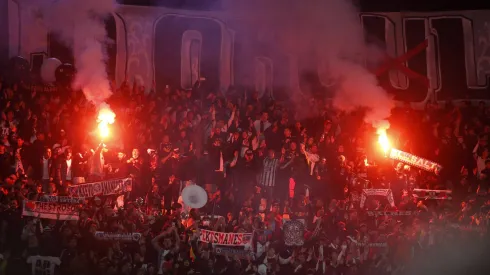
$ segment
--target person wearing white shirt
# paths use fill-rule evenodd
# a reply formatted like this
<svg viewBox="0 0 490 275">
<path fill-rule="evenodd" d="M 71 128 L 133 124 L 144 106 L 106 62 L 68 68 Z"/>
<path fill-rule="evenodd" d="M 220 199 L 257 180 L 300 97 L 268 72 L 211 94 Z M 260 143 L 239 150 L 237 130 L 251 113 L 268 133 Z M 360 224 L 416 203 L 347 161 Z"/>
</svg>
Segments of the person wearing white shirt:
<svg viewBox="0 0 490 275">
<path fill-rule="evenodd" d="M 66 165 L 66 181 L 72 181 L 72 154 L 71 152 L 67 152 L 66 157 L 66 161 L 65 159 Z"/>
<path fill-rule="evenodd" d="M 52 175 L 51 171 L 52 167 L 52 153 L 51 149 L 47 148 L 45 151 L 44 155 L 41 160 L 42 170 L 42 176 L 41 178 L 43 183 L 43 187 L 46 192 L 47 189 L 49 184 L 52 179 Z"/>
<path fill-rule="evenodd" d="M 267 129 L 273 125 L 268 121 L 268 114 L 267 112 L 263 112 L 261 116 L 260 120 L 258 120 L 254 121 L 253 125 L 256 131 L 259 138 L 259 140 L 261 140 L 265 139 L 264 134 Z"/>
<path fill-rule="evenodd" d="M 37 255 L 39 256 L 31 256 L 27 258 L 27 263 L 32 265 L 31 266 L 31 274 L 35 275 L 39 274 L 46 275 L 54 275 L 55 269 L 55 267 L 61 265 L 61 261 L 58 257 L 42 256 Z"/>
</svg>

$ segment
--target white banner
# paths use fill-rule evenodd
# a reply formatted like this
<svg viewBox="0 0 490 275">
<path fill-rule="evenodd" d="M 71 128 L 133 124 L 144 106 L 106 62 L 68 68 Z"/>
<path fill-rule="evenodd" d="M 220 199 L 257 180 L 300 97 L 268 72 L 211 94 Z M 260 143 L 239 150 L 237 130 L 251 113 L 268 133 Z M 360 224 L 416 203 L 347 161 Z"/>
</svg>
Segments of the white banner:
<svg viewBox="0 0 490 275">
<path fill-rule="evenodd" d="M 94 237 L 99 240 L 110 241 L 114 241 L 133 242 L 138 242 L 141 238 L 142 237 L 141 233 L 116 233 L 110 232 L 96 231 Z"/>
<path fill-rule="evenodd" d="M 413 197 L 417 198 L 418 199 L 424 199 L 445 200 L 452 200 L 452 195 L 451 197 L 452 191 L 450 190 L 440 190 L 420 189 L 413 189 Z"/>
<path fill-rule="evenodd" d="M 126 192 L 130 192 L 132 189 L 132 178 L 125 178 L 123 179 L 117 179 L 83 184 L 70 186 L 68 190 L 73 196 L 80 197 L 92 197 L 100 195 L 109 195 L 120 194 Z"/>
<path fill-rule="evenodd" d="M 414 211 L 366 211 L 368 216 L 372 216 L 376 217 L 381 216 L 406 216 L 417 215 L 418 213 Z"/>
<path fill-rule="evenodd" d="M 231 233 L 217 232 L 208 230 L 200 229 L 200 241 L 202 242 L 222 245 L 233 246 L 243 246 L 247 244 L 251 241 L 252 237 L 252 233 Z"/>
<path fill-rule="evenodd" d="M 347 236 L 356 246 L 361 247 L 373 247 L 371 248 L 380 247 L 387 247 L 387 243 L 383 242 L 373 243 L 358 242 L 355 238 L 351 236 Z"/>
<path fill-rule="evenodd" d="M 439 164 L 428 160 L 409 153 L 395 149 L 391 149 L 390 156 L 391 159 L 397 160 L 412 166 L 414 166 L 427 171 L 431 172 L 440 171 L 443 167 Z"/>
<path fill-rule="evenodd" d="M 29 216 L 38 218 L 58 220 L 79 220 L 79 207 L 75 204 L 65 204 L 49 202 L 32 201 L 24 200 L 23 203 L 23 207 L 22 216 Z"/>
<path fill-rule="evenodd" d="M 247 259 L 248 257 L 253 258 L 254 254 L 253 251 L 247 250 L 242 248 L 240 249 L 232 247 L 226 246 L 218 246 L 214 247 L 214 253 L 217 255 L 228 256 L 231 258 L 237 257 L 240 259 Z"/>
<path fill-rule="evenodd" d="M 81 197 L 77 197 L 57 196 L 53 196 L 45 195 L 40 198 L 40 201 L 46 202 L 57 203 L 77 204 L 84 204 L 85 202 L 85 198 Z"/>
</svg>

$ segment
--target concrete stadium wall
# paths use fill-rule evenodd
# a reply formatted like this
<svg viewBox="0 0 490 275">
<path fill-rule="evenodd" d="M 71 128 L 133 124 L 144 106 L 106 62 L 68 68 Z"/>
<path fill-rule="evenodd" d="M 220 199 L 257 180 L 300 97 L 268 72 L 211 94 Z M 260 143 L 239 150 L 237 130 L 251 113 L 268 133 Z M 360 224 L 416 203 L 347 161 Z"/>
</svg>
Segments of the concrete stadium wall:
<svg viewBox="0 0 490 275">
<path fill-rule="evenodd" d="M 295 91 L 300 85 L 302 57 L 260 46 L 260 30 L 255 34 L 244 34 L 240 27 L 246 18 L 229 18 L 221 11 L 197 11 L 177 10 L 159 7 L 119 6 L 114 15 L 116 29 L 115 78 L 118 83 L 133 76 L 140 84 L 150 87 L 154 85 L 160 90 L 167 84 L 181 85 L 188 89 L 189 81 L 203 75 L 211 87 L 219 87 L 223 94 L 230 86 L 254 83 L 264 97 L 279 87 Z M 433 37 L 427 50 L 403 64 L 431 80 L 429 90 L 416 80 L 408 79 L 403 73 L 393 70 L 379 78 L 381 85 L 395 95 L 395 99 L 422 102 L 429 97 L 436 96 L 440 99 L 459 98 L 489 99 L 488 77 L 490 68 L 490 11 L 459 11 L 455 12 L 421 13 L 375 13 L 359 14 L 359 21 L 366 33 L 376 38 L 381 47 L 385 48 L 388 56 L 395 57 L 402 55 L 428 37 Z M 8 42 L 0 43 L 0 62 L 8 50 L 8 57 L 19 55 L 28 58 L 32 53 L 44 52 L 49 56 L 48 32 L 38 20 L 32 16 L 33 11 L 14 0 L 0 0 L 0 13 L 6 6 L 9 14 L 0 17 L 0 35 L 8 31 Z M 320 70 L 318 79 L 325 87 L 334 85 Z"/>
</svg>

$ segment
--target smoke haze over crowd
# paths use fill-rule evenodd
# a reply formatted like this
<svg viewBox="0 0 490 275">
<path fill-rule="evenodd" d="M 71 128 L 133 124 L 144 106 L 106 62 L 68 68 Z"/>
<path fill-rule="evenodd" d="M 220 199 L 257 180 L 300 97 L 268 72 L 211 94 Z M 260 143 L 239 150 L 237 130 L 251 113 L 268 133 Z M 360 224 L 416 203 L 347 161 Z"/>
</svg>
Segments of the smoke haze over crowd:
<svg viewBox="0 0 490 275">
<path fill-rule="evenodd" d="M 105 29 L 104 20 L 116 7 L 113 0 L 66 0 L 62 1 L 46 0 L 30 0 L 29 4 L 34 6 L 41 15 L 44 23 L 47 29 L 56 35 L 68 46 L 73 49 L 75 64 L 77 71 L 74 81 L 73 86 L 78 89 L 82 89 L 87 99 L 92 102 L 95 106 L 100 107 L 103 102 L 110 97 L 111 91 L 106 68 L 107 53 L 106 52 L 106 44 L 109 43 Z"/>
<path fill-rule="evenodd" d="M 300 1 L 286 0 L 280 6 L 266 1 L 228 1 L 225 9 L 229 11 L 231 17 L 253 17 L 253 20 L 247 20 L 247 26 L 241 26 L 252 35 L 259 30 L 267 34 L 265 43 L 272 47 L 289 55 L 298 56 L 300 71 L 316 72 L 320 64 L 324 66 L 321 71 L 326 73 L 319 75 L 319 79 L 333 79 L 335 84 L 331 87 L 334 91 L 333 103 L 335 107 L 347 111 L 352 111 L 360 107 L 367 109 L 365 120 L 370 123 L 376 123 L 389 117 L 391 110 L 395 105 L 388 93 L 378 86 L 376 77 L 365 68 L 364 63 L 375 63 L 381 52 L 372 45 L 367 45 L 357 9 L 348 1 L 341 0 L 313 1 L 304 2 Z M 296 89 L 293 93 L 292 98 L 301 99 L 300 90 Z"/>
</svg>

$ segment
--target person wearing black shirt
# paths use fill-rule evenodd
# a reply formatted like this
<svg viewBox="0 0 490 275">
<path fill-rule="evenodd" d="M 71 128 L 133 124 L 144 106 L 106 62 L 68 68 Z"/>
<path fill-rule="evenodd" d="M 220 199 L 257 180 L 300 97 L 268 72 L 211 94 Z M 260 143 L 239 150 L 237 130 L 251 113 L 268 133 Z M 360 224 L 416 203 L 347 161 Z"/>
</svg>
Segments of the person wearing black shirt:
<svg viewBox="0 0 490 275">
<path fill-rule="evenodd" d="M 260 168 L 255 158 L 254 154 L 252 150 L 248 149 L 245 153 L 244 158 L 239 160 L 237 164 L 236 169 L 239 181 L 234 187 L 235 193 L 235 197 L 237 201 L 238 205 L 241 205 L 247 196 L 251 194 L 257 184 L 257 180 L 256 175 Z"/>
</svg>

